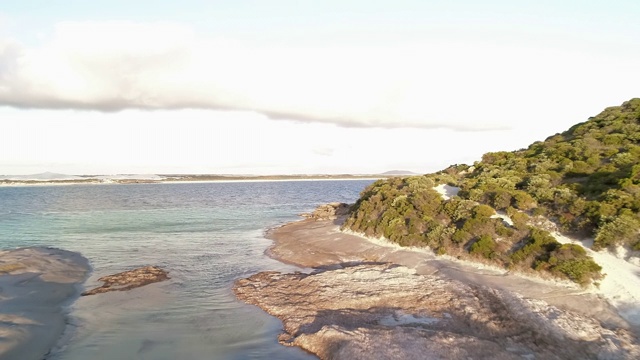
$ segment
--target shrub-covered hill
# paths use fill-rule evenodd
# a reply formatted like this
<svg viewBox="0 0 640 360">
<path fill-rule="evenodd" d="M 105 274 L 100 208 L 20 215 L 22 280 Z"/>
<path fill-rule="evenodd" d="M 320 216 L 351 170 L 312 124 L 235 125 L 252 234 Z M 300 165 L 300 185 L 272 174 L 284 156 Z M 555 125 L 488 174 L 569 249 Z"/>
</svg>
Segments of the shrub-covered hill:
<svg viewBox="0 0 640 360">
<path fill-rule="evenodd" d="M 383 236 L 402 245 L 427 246 L 439 253 L 486 261 L 512 269 L 533 269 L 586 284 L 600 277 L 600 268 L 579 245 L 559 244 L 550 233 L 533 225 L 542 217 L 554 221 L 564 232 L 593 237 L 595 250 L 622 244 L 640 251 L 640 99 L 633 99 L 617 107 L 608 108 L 600 114 L 561 133 L 517 151 L 488 153 L 472 166 L 454 165 L 438 173 L 405 178 L 393 178 L 376 182 L 363 191 L 343 226 L 370 236 Z M 443 183 L 461 188 L 457 196 L 445 201 L 433 187 Z M 505 212 L 514 221 L 512 226 L 494 216 L 496 210 Z"/>
</svg>

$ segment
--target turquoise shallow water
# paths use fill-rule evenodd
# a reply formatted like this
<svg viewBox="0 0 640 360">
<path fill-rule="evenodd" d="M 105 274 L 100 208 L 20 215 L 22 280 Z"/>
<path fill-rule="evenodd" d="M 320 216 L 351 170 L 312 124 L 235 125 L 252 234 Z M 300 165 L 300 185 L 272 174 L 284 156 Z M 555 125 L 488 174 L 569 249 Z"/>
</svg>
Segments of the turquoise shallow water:
<svg viewBox="0 0 640 360">
<path fill-rule="evenodd" d="M 231 290 L 234 280 L 265 270 L 293 271 L 298 269 L 266 257 L 264 252 L 271 242 L 263 237 L 265 229 L 298 219 L 297 214 L 311 210 L 319 204 L 330 201 L 354 202 L 370 180 L 351 181 L 311 181 L 108 185 L 84 185 L 0 188 L 0 247 L 7 248 L 30 246 L 51 246 L 79 252 L 88 258 L 94 270 L 87 282 L 87 288 L 97 284 L 97 277 L 145 265 L 159 265 L 169 270 L 172 280 L 125 293 L 112 293 L 80 298 L 70 306 L 70 330 L 46 359 L 305 359 L 314 358 L 298 349 L 281 346 L 275 341 L 282 324 L 255 307 L 237 301 Z"/>
</svg>

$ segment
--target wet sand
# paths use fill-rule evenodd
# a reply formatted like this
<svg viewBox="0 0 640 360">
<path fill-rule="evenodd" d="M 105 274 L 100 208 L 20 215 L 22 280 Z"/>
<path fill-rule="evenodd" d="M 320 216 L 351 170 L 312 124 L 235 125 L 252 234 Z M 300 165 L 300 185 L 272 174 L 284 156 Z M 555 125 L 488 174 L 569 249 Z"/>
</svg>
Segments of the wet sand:
<svg viewBox="0 0 640 360">
<path fill-rule="evenodd" d="M 84 281 L 90 269 L 87 260 L 77 253 L 51 248 L 22 248 L 22 249 L 0 251 L 0 358 L 4 360 L 40 360 L 44 358 L 64 332 L 66 326 L 64 308 L 80 294 L 79 284 Z"/>
</svg>

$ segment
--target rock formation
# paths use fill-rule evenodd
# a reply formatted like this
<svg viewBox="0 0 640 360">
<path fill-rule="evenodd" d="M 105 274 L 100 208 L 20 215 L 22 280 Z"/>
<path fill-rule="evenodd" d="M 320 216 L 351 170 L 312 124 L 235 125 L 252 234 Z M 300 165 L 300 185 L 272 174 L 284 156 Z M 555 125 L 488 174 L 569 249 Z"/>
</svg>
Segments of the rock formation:
<svg viewBox="0 0 640 360">
<path fill-rule="evenodd" d="M 324 204 L 319 206 L 311 213 L 305 213 L 300 215 L 304 217 L 316 220 L 332 220 L 347 215 L 350 209 L 350 205 L 345 203 L 335 202 Z"/>
<path fill-rule="evenodd" d="M 241 300 L 258 306 L 283 321 L 285 332 L 278 339 L 284 345 L 300 347 L 317 355 L 322 359 L 369 359 L 373 357 L 388 359 L 621 359 L 640 358 L 640 349 L 634 334 L 624 329 L 607 329 L 595 320 L 551 306 L 541 300 L 530 300 L 510 292 L 472 285 L 435 276 L 413 274 L 408 268 L 391 264 L 369 263 L 306 274 L 302 273 L 286 274 L 275 272 L 264 272 L 236 282 L 234 291 Z"/>
<path fill-rule="evenodd" d="M 153 283 L 163 281 L 169 279 L 166 271 L 156 266 L 147 266 L 99 278 L 98 280 L 104 282 L 102 286 L 86 291 L 81 294 L 83 296 L 91 295 L 113 291 L 125 291 Z"/>
<path fill-rule="evenodd" d="M 77 253 L 54 248 L 30 247 L 10 250 L 0 250 L 0 359 L 6 360 L 15 359 L 24 360 L 45 358 L 64 332 L 67 312 L 63 308 L 78 296 L 78 285 L 83 283 L 90 268 L 88 260 Z"/>
</svg>

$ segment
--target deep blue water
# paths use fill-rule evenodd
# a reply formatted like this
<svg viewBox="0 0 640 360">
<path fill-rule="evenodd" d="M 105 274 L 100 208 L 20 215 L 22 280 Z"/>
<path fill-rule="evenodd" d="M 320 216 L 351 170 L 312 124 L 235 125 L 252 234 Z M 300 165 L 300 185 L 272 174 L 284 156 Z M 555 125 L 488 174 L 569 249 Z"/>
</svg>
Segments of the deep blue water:
<svg viewBox="0 0 640 360">
<path fill-rule="evenodd" d="M 266 257 L 264 252 L 271 242 L 262 236 L 266 229 L 298 219 L 297 214 L 311 210 L 320 204 L 332 201 L 353 202 L 371 180 L 351 181 L 304 181 L 107 185 L 84 185 L 0 188 L 0 247 L 49 246 L 80 252 L 88 258 L 94 270 L 85 286 L 97 285 L 97 277 L 145 265 L 160 265 L 170 272 L 172 280 L 124 293 L 112 293 L 80 298 L 70 306 L 70 330 L 47 359 L 307 359 L 312 357 L 298 349 L 278 345 L 276 338 L 282 324 L 257 308 L 237 301 L 231 290 L 234 280 L 265 270 L 293 271 L 297 269 Z"/>
</svg>

